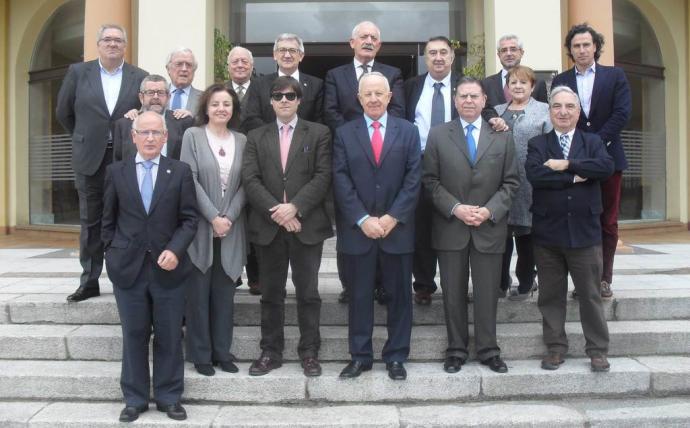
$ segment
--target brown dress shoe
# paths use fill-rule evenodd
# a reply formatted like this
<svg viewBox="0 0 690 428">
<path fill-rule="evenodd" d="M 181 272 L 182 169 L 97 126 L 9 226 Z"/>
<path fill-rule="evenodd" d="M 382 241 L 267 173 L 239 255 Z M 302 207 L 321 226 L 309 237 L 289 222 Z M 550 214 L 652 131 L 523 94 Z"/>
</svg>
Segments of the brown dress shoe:
<svg viewBox="0 0 690 428">
<path fill-rule="evenodd" d="M 259 376 L 267 374 L 271 371 L 278 368 L 282 366 L 282 361 L 272 358 L 267 354 L 263 353 L 259 359 L 255 360 L 252 364 L 249 369 L 249 375 L 254 376 Z"/>
<path fill-rule="evenodd" d="M 322 369 L 318 359 L 312 357 L 308 357 L 303 359 L 301 364 L 303 368 L 303 372 L 305 376 L 310 377 L 319 377 L 322 373 Z"/>
<path fill-rule="evenodd" d="M 564 354 L 560 352 L 556 351 L 549 351 L 547 355 L 542 359 L 541 365 L 542 369 L 549 370 L 557 370 L 560 366 L 560 365 L 564 363 Z"/>
<path fill-rule="evenodd" d="M 432 299 L 431 295 L 432 294 L 427 291 L 416 291 L 415 293 L 414 300 L 416 304 L 424 306 L 427 306 L 431 304 L 431 299 Z"/>
<path fill-rule="evenodd" d="M 603 298 L 611 298 L 613 294 L 611 288 L 611 284 L 606 281 L 601 281 L 600 291 L 602 299 Z"/>
<path fill-rule="evenodd" d="M 591 370 L 594 372 L 608 372 L 610 368 L 610 365 L 605 355 L 594 356 L 590 357 L 591 363 Z"/>
</svg>

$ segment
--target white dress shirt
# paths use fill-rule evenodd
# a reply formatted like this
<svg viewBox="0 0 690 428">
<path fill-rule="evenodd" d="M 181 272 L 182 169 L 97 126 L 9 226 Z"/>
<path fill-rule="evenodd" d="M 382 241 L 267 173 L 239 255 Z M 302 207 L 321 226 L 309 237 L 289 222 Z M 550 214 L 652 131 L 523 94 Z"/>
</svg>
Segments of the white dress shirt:
<svg viewBox="0 0 690 428">
<path fill-rule="evenodd" d="M 475 121 L 471 123 L 475 128 L 472 131 L 472 135 L 474 138 L 475 144 L 478 148 L 480 133 L 480 131 L 482 124 L 481 114 Z M 469 123 L 465 121 L 461 118 L 459 118 L 463 132 L 466 136 L 466 128 Z"/>
<path fill-rule="evenodd" d="M 580 73 L 576 66 L 575 71 L 578 94 L 582 109 L 586 116 L 589 116 L 590 110 L 593 87 L 596 71 L 596 63 L 594 63 L 582 73 Z"/>
<path fill-rule="evenodd" d="M 102 87 L 107 107 L 110 114 L 112 115 L 118 99 L 122 81 L 124 60 L 113 72 L 110 72 L 104 68 L 99 59 L 98 62 L 99 64 Z"/>
<path fill-rule="evenodd" d="M 360 65 L 364 64 L 355 58 L 354 59 L 353 61 L 356 73 L 356 77 L 358 82 L 364 72 Z M 374 60 L 371 61 L 367 63 L 368 69 L 369 72 L 373 72 Z"/>
<path fill-rule="evenodd" d="M 185 109 L 187 105 L 187 103 L 191 89 L 191 84 L 185 88 L 179 88 L 183 91 L 180 96 L 181 100 L 180 104 L 180 108 Z M 170 95 L 169 102 L 167 107 L 171 110 L 174 97 L 175 97 L 175 92 L 178 88 L 173 85 L 171 83 L 170 88 Z"/>
<path fill-rule="evenodd" d="M 428 73 L 424 83 L 423 89 L 417 104 L 415 112 L 415 121 L 420 135 L 421 151 L 424 152 L 430 128 L 432 105 L 434 93 L 434 84 L 438 82 Z M 440 92 L 443 94 L 445 107 L 444 110 L 445 113 L 444 122 L 449 122 L 451 119 L 452 106 L 451 97 L 451 72 L 445 78 L 440 81 L 443 85 Z"/>
<path fill-rule="evenodd" d="M 146 168 L 142 165 L 145 160 L 138 152 L 135 157 L 137 177 L 140 192 L 144 176 L 146 173 Z M 160 154 L 154 158 L 150 159 L 153 163 L 151 170 L 152 185 L 152 189 L 155 189 L 156 182 L 158 169 L 158 166 L 160 162 Z"/>
</svg>

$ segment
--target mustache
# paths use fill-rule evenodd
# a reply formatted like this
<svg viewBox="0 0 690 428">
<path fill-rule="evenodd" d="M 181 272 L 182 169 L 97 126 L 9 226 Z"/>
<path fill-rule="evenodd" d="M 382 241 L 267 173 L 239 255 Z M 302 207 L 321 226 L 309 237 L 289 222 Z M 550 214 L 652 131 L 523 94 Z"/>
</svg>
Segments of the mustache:
<svg viewBox="0 0 690 428">
<path fill-rule="evenodd" d="M 374 48 L 374 44 L 372 43 L 363 43 L 362 46 L 363 49 L 368 49 L 373 50 Z"/>
</svg>

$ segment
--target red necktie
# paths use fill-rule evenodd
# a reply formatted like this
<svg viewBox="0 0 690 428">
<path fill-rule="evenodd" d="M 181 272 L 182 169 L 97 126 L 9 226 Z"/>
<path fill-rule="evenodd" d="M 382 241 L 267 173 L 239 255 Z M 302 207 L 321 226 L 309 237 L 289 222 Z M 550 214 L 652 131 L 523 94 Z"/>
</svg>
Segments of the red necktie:
<svg viewBox="0 0 690 428">
<path fill-rule="evenodd" d="M 371 140 L 372 148 L 374 155 L 375 161 L 378 165 L 380 162 L 380 157 L 382 149 L 383 143 L 383 139 L 380 130 L 381 123 L 377 121 L 373 121 L 372 126 L 374 129 L 373 134 Z"/>
</svg>

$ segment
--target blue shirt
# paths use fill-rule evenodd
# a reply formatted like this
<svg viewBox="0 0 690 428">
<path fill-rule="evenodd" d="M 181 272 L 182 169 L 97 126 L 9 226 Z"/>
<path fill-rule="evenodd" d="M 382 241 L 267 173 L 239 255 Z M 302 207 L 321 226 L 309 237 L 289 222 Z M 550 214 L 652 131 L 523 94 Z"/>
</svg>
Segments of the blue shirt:
<svg viewBox="0 0 690 428">
<path fill-rule="evenodd" d="M 135 159 L 138 184 L 140 191 L 142 185 L 144 176 L 146 172 L 146 169 L 142 163 L 146 160 L 137 152 Z M 158 167 L 160 160 L 160 154 L 154 158 L 150 160 L 154 163 L 151 169 L 152 189 L 155 189 L 155 186 L 157 177 Z"/>
</svg>

